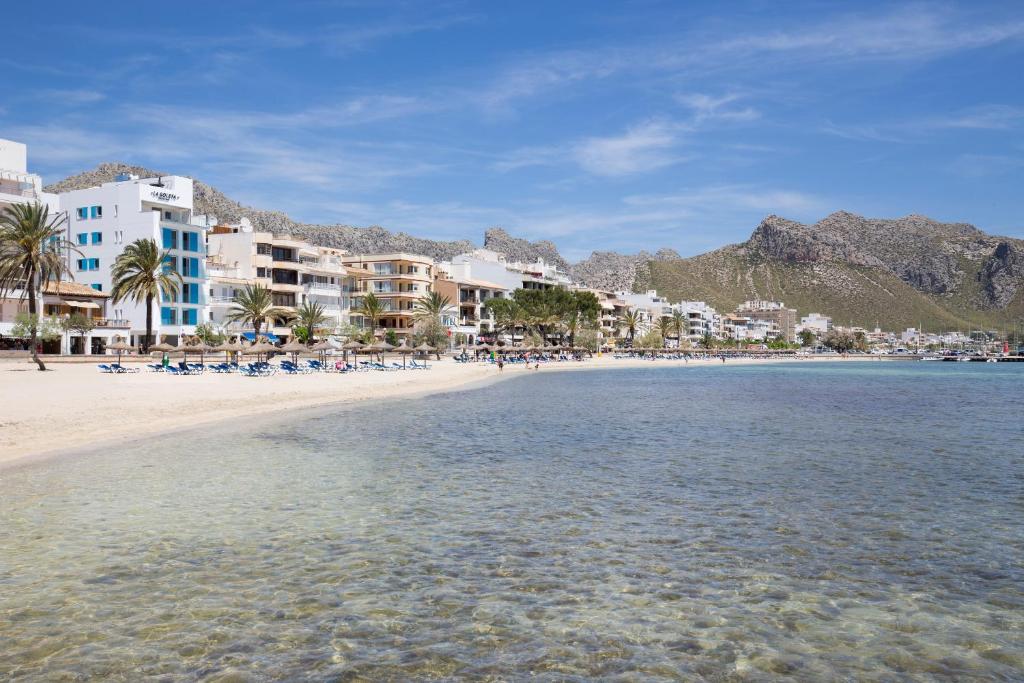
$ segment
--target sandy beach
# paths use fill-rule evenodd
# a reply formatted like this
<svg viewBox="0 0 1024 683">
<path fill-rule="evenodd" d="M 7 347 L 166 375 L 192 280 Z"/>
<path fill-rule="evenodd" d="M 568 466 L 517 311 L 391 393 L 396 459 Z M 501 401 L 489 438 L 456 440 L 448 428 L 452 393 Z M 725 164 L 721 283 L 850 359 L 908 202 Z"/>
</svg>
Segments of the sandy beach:
<svg viewBox="0 0 1024 683">
<path fill-rule="evenodd" d="M 527 372 L 522 366 L 507 366 L 502 374 L 489 363 L 458 364 L 448 358 L 431 363 L 428 371 L 364 372 L 345 374 L 278 375 L 262 378 L 209 373 L 190 377 L 178 377 L 145 371 L 134 374 L 111 375 L 99 373 L 93 363 L 52 363 L 48 371 L 40 374 L 29 361 L 0 360 L 0 468 L 77 450 L 118 444 L 141 437 L 243 418 L 253 419 L 293 411 L 361 401 L 411 397 L 475 386 L 482 382 L 513 378 Z M 695 361 L 616 359 L 606 356 L 579 362 L 544 363 L 539 372 L 559 372 L 617 368 L 722 365 L 719 360 Z M 743 360 L 729 360 L 728 366 L 744 363 L 807 362 L 794 360 Z"/>
</svg>

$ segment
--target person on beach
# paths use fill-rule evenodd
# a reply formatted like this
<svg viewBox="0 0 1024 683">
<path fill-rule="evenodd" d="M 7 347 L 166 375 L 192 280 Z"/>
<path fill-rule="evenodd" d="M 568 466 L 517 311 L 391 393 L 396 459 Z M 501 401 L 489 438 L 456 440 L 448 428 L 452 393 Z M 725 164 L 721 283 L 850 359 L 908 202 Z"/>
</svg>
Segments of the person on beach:
<svg viewBox="0 0 1024 683">
<path fill-rule="evenodd" d="M 503 359 L 499 358 L 497 361 L 497 366 L 500 374 L 503 370 L 504 363 Z"/>
</svg>

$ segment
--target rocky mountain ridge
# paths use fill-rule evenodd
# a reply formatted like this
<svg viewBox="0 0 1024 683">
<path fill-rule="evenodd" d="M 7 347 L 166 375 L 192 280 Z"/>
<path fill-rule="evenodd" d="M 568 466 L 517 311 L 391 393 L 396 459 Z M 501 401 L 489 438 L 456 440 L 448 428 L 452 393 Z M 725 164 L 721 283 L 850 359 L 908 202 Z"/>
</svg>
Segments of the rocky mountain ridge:
<svg viewBox="0 0 1024 683">
<path fill-rule="evenodd" d="M 443 260 L 475 249 L 479 246 L 468 240 L 447 241 L 426 239 L 401 232 L 392 232 L 380 226 L 359 227 L 343 224 L 322 225 L 297 222 L 282 212 L 251 208 L 231 199 L 218 189 L 198 180 L 194 180 L 194 211 L 198 214 L 212 215 L 225 222 L 236 222 L 245 217 L 259 231 L 298 236 L 318 245 L 346 249 L 353 253 L 382 253 L 404 251 Z M 569 272 L 571 266 L 558 252 L 557 247 L 552 242 L 545 240 L 534 242 L 512 236 L 499 226 L 485 230 L 482 247 L 504 254 L 509 260 L 532 262 L 539 257 Z M 122 163 L 104 163 L 91 170 L 67 178 L 44 188 L 49 192 L 61 192 L 90 187 L 115 180 L 122 173 L 134 174 L 142 178 L 157 177 L 168 174 L 144 167 Z"/>
<path fill-rule="evenodd" d="M 760 222 L 747 241 L 686 259 L 671 249 L 629 255 L 599 250 L 574 265 L 565 260 L 551 241 L 528 242 L 496 226 L 485 231 L 482 246 L 497 251 L 513 261 L 531 261 L 540 258 L 565 270 L 580 284 L 610 291 L 640 291 L 654 287 L 671 299 L 705 300 L 722 310 L 729 310 L 742 300 L 753 298 L 781 299 L 805 312 L 810 308 L 867 324 L 873 320 L 913 326 L 916 317 L 947 325 L 1001 321 L 1024 315 L 1024 240 L 992 236 L 966 223 L 942 223 L 917 214 L 895 219 L 871 219 L 840 210 L 813 224 L 804 224 L 771 214 Z M 316 244 L 346 249 L 354 253 L 408 251 L 444 260 L 478 247 L 470 240 L 430 240 L 376 226 L 320 225 L 296 222 L 284 213 L 246 207 L 208 184 L 195 180 L 195 211 L 233 222 L 246 217 L 257 230 L 296 235 Z M 142 167 L 111 162 L 46 187 L 52 193 L 110 182 L 123 172 L 150 178 L 165 174 Z"/>
<path fill-rule="evenodd" d="M 804 313 L 815 311 L 832 315 L 837 321 L 872 326 L 879 324 L 893 328 L 931 325 L 944 329 L 968 329 L 1013 324 L 1024 316 L 1024 240 L 989 235 L 966 223 L 942 223 L 917 214 L 895 219 L 873 219 L 838 211 L 816 223 L 804 224 L 773 215 L 764 218 L 745 243 L 730 245 L 699 256 L 662 262 L 651 261 L 651 285 L 670 298 L 700 298 L 725 311 L 746 299 L 780 299 Z"/>
</svg>

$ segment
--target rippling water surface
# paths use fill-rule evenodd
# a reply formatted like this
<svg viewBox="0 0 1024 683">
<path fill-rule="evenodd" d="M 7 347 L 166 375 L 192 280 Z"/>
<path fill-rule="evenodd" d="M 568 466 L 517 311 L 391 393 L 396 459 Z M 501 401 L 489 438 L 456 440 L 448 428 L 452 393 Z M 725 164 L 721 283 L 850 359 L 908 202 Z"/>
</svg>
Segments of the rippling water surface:
<svg viewBox="0 0 1024 683">
<path fill-rule="evenodd" d="M 1020 680 L 1024 674 L 1024 443 L 1020 405 L 1024 365 L 887 363 L 793 365 L 524 374 L 521 378 L 468 392 L 202 430 L 0 473 L 0 678 L 60 680 L 165 678 L 169 680 L 507 678 L 659 680 Z"/>
</svg>

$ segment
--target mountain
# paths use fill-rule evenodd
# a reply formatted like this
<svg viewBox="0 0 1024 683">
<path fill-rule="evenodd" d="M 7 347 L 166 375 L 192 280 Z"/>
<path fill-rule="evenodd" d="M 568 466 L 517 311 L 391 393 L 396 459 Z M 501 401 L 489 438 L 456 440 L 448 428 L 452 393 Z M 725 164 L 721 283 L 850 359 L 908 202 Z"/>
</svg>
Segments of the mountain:
<svg viewBox="0 0 1024 683">
<path fill-rule="evenodd" d="M 586 259 L 570 267 L 570 273 L 575 281 L 588 287 L 609 291 L 642 291 L 644 283 L 650 280 L 650 262 L 655 261 L 674 261 L 682 259 L 678 253 L 671 249 L 664 248 L 657 251 L 653 256 L 648 252 L 642 251 L 634 255 L 626 255 L 611 251 L 595 251 Z"/>
<path fill-rule="evenodd" d="M 650 286 L 671 299 L 703 300 L 726 312 L 746 299 L 781 299 L 804 314 L 814 311 L 831 315 L 836 323 L 895 329 L 923 325 L 928 329 L 968 329 L 1012 324 L 1024 315 L 1024 241 L 989 235 L 966 223 L 941 223 L 916 214 L 898 219 L 871 219 L 840 211 L 810 226 L 772 215 L 764 219 L 746 242 L 690 258 L 649 262 L 650 280 L 637 284 Z"/>
<path fill-rule="evenodd" d="M 742 301 L 755 298 L 781 300 L 805 314 L 813 311 L 831 315 L 837 323 L 896 329 L 922 324 L 928 329 L 974 329 L 1019 324 L 1024 316 L 1024 240 L 991 236 L 966 223 L 941 223 L 916 214 L 898 219 L 871 219 L 839 211 L 814 224 L 803 224 L 773 215 L 765 218 L 746 242 L 685 259 L 670 249 L 628 255 L 598 250 L 579 263 L 568 264 L 551 241 L 529 242 L 496 227 L 486 230 L 482 245 L 518 262 L 541 258 L 566 270 L 580 284 L 610 291 L 655 289 L 672 300 L 704 300 L 722 311 L 731 311 Z M 321 225 L 296 222 L 284 213 L 246 207 L 199 180 L 194 182 L 195 212 L 214 215 L 225 222 L 248 218 L 257 230 L 300 236 L 315 244 L 346 249 L 354 253 L 412 252 L 443 260 L 476 248 L 474 242 L 429 240 L 377 226 Z M 107 163 L 47 187 L 51 193 L 83 188 L 111 181 L 122 172 L 151 178 L 165 173 L 121 163 Z"/>
<path fill-rule="evenodd" d="M 366 253 L 406 252 L 429 256 L 443 261 L 477 248 L 475 244 L 467 240 L 446 241 L 425 239 L 400 232 L 392 232 L 380 226 L 358 227 L 343 224 L 323 225 L 296 222 L 283 212 L 263 210 L 245 206 L 229 198 L 220 190 L 198 180 L 194 180 L 194 213 L 212 215 L 225 222 L 236 222 L 243 217 L 249 219 L 256 230 L 298 236 L 314 244 L 346 249 L 353 253 Z M 559 254 L 554 244 L 548 241 L 531 242 L 511 236 L 501 228 L 492 228 L 486 231 L 483 246 L 504 254 L 511 260 L 531 261 L 541 257 L 568 270 L 569 265 Z M 119 174 L 128 173 L 144 178 L 169 175 L 163 172 L 123 163 L 104 163 L 92 170 L 77 174 L 45 188 L 49 192 L 61 192 L 90 187 L 114 180 Z"/>
</svg>

